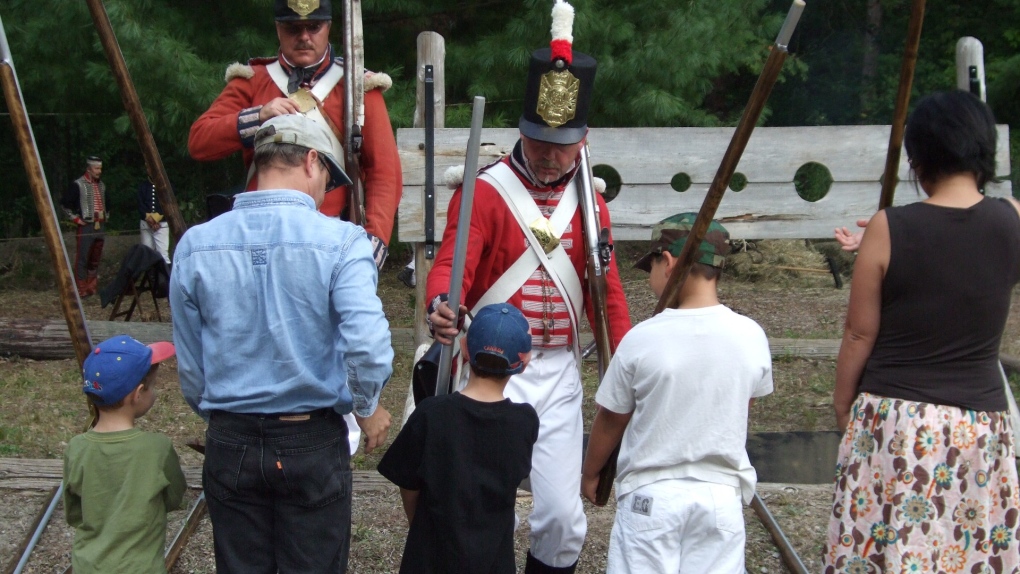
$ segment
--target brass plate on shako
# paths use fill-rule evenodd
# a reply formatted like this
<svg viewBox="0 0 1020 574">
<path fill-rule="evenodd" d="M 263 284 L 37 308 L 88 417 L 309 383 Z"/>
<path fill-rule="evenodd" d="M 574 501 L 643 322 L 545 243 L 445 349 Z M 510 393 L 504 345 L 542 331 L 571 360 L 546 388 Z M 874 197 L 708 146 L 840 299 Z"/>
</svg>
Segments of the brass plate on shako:
<svg viewBox="0 0 1020 574">
<path fill-rule="evenodd" d="M 305 17 L 312 12 L 319 8 L 320 4 L 320 0 L 288 0 L 287 6 L 300 16 Z"/>
<path fill-rule="evenodd" d="M 308 112 L 316 107 L 315 99 L 311 92 L 306 88 L 301 88 L 289 95 L 288 98 L 295 102 L 299 108 L 299 112 L 303 114 Z"/>
<path fill-rule="evenodd" d="M 566 69 L 562 71 L 550 71 L 542 76 L 540 83 L 536 109 L 536 113 L 550 126 L 554 128 L 561 126 L 575 117 L 580 81 Z"/>
<path fill-rule="evenodd" d="M 556 235 L 549 219 L 543 217 L 539 217 L 529 225 L 529 227 L 546 254 L 551 253 L 560 244 L 560 240 Z"/>
</svg>

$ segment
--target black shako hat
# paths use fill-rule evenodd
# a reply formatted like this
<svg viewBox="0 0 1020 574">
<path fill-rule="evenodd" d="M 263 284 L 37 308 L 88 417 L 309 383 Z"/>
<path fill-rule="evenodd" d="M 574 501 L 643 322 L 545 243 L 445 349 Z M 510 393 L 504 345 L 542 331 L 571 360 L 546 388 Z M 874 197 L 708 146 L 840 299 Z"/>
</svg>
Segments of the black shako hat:
<svg viewBox="0 0 1020 574">
<path fill-rule="evenodd" d="M 523 112 L 519 124 L 520 133 L 531 139 L 557 144 L 568 145 L 581 141 L 587 132 L 587 121 L 597 64 L 593 57 L 572 50 L 572 28 L 574 13 L 573 7 L 563 0 L 557 0 L 552 11 L 552 40 L 549 48 L 536 49 L 531 56 Z"/>
<path fill-rule="evenodd" d="M 279 22 L 313 20 L 332 20 L 332 9 L 330 0 L 275 0 L 274 7 L 274 14 L 275 20 Z"/>
</svg>

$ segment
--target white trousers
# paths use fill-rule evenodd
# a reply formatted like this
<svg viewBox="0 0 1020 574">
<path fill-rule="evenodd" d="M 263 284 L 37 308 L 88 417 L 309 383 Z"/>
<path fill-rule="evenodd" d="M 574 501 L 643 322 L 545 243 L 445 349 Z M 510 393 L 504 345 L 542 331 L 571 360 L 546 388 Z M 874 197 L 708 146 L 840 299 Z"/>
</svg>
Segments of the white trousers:
<svg viewBox="0 0 1020 574">
<path fill-rule="evenodd" d="M 152 231 L 147 222 L 144 219 L 140 221 L 140 243 L 145 246 L 157 251 L 168 265 L 171 264 L 168 252 L 169 244 L 169 231 L 167 221 L 160 221 L 158 230 Z"/>
<path fill-rule="evenodd" d="M 529 403 L 536 409 L 540 420 L 538 440 L 533 449 L 532 468 L 530 477 L 534 507 L 529 517 L 531 554 L 544 564 L 555 567 L 570 566 L 577 561 L 586 533 L 586 520 L 580 495 L 580 481 L 583 433 L 581 413 L 582 389 L 578 367 L 571 348 L 548 349 L 534 348 L 532 360 L 522 374 L 511 377 L 504 394 L 514 402 Z"/>
<path fill-rule="evenodd" d="M 725 573 L 744 574 L 745 535 L 741 495 L 738 487 L 687 479 L 672 479 L 659 481 L 639 488 L 618 498 L 615 520 L 611 534 L 606 574 L 630 574 Z"/>
</svg>

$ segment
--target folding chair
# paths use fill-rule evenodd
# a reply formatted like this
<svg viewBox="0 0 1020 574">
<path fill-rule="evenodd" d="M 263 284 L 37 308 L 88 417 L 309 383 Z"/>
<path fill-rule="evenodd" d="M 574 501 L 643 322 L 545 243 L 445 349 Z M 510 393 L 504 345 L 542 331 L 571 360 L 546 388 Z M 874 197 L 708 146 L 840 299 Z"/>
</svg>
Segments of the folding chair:
<svg viewBox="0 0 1020 574">
<path fill-rule="evenodd" d="M 132 247 L 122 260 L 121 267 L 114 281 L 101 291 L 101 301 L 104 308 L 112 301 L 113 307 L 109 320 L 113 321 L 120 317 L 124 317 L 123 321 L 130 321 L 135 309 L 139 307 L 141 298 L 147 294 L 151 297 L 157 320 L 162 322 L 158 299 L 167 297 L 169 280 L 169 268 L 161 255 L 151 248 L 140 244 Z M 129 303 L 126 310 L 120 310 L 126 299 Z"/>
</svg>

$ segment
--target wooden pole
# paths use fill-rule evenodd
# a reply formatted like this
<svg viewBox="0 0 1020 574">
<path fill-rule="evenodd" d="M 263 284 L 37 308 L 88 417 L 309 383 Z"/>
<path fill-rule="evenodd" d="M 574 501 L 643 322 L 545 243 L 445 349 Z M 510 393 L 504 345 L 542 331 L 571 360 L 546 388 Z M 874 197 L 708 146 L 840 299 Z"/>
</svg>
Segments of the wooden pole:
<svg viewBox="0 0 1020 574">
<path fill-rule="evenodd" d="M 769 533 L 777 547 L 784 563 L 793 574 L 808 574 L 808 570 L 798 556 L 771 513 L 759 495 L 755 493 L 750 505 L 763 525 Z"/>
<path fill-rule="evenodd" d="M 445 127 L 445 93 L 444 82 L 445 42 L 443 36 L 435 32 L 421 32 L 417 38 L 417 81 L 416 104 L 414 119 L 414 128 L 424 128 L 424 107 L 431 105 L 434 111 L 434 128 L 439 129 Z M 417 242 L 414 246 L 415 274 L 416 279 L 415 290 L 414 345 L 415 349 L 429 341 L 430 335 L 426 322 L 426 279 L 435 261 L 425 257 L 425 245 Z M 433 102 L 425 102 L 424 73 L 426 64 L 433 66 Z M 441 234 L 443 230 L 436 230 Z"/>
<path fill-rule="evenodd" d="M 207 504 L 204 491 L 202 491 L 191 507 L 185 520 L 170 546 L 165 553 L 165 568 L 167 572 L 171 572 L 191 537 L 197 529 L 202 519 L 207 512 Z"/>
<path fill-rule="evenodd" d="M 904 54 L 901 67 L 900 78 L 889 142 L 882 182 L 879 210 L 891 206 L 897 183 L 904 129 L 911 91 L 925 9 L 925 0 L 913 0 Z"/>
<path fill-rule="evenodd" d="M 104 5 L 101 0 L 86 0 L 97 32 L 122 96 L 122 100 L 140 145 L 149 179 L 154 183 L 157 195 L 175 241 L 179 241 L 187 228 L 181 215 L 167 175 L 150 130 L 139 99 Z"/>
<path fill-rule="evenodd" d="M 44 238 L 51 255 L 63 313 L 79 366 L 93 348 L 78 293 L 73 280 L 71 262 L 67 253 L 50 193 L 17 77 L 2 21 L 0 19 L 0 79 L 30 187 L 41 225 Z"/>
</svg>

